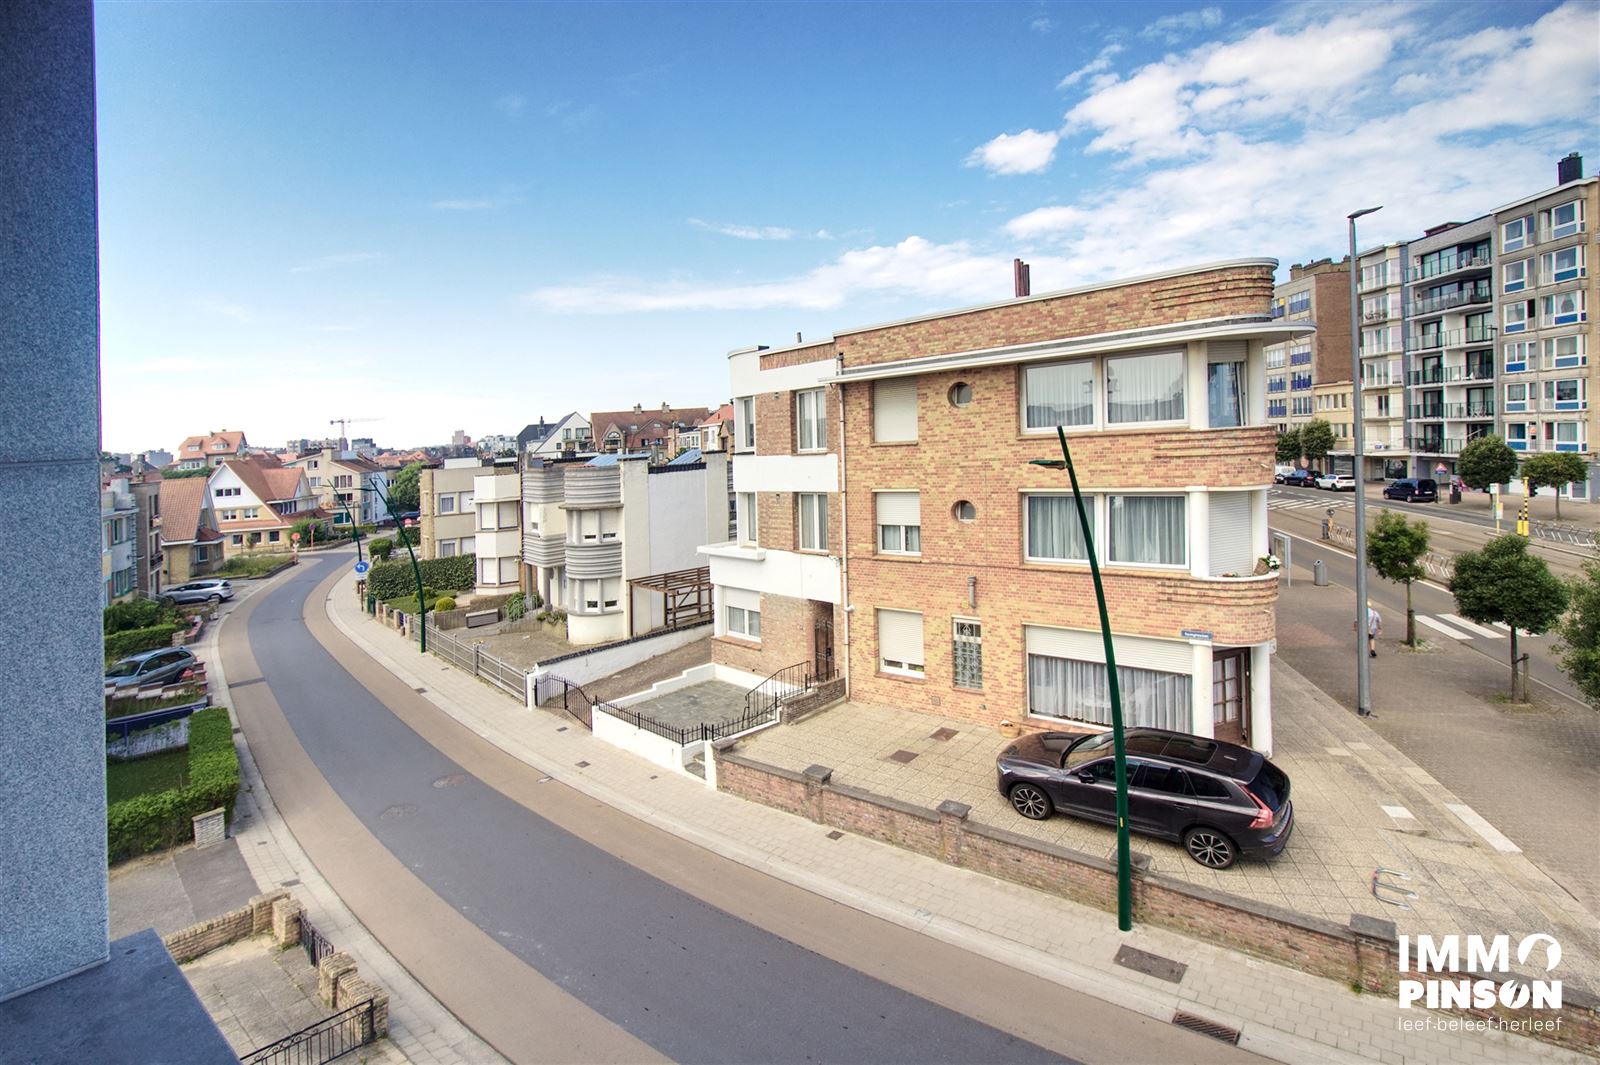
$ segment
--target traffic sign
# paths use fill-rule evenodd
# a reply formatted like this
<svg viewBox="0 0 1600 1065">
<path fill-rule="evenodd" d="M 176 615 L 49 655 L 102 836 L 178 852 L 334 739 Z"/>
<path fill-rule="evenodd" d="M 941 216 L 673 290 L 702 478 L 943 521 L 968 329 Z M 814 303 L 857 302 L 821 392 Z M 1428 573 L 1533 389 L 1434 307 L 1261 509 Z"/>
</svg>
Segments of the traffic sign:
<svg viewBox="0 0 1600 1065">
<path fill-rule="evenodd" d="M 290 537 L 292 542 L 298 543 L 302 538 L 300 532 L 292 532 Z"/>
<path fill-rule="evenodd" d="M 367 573 L 370 568 L 370 564 L 364 560 L 356 562 L 354 568 L 356 575 L 363 575 Z"/>
</svg>

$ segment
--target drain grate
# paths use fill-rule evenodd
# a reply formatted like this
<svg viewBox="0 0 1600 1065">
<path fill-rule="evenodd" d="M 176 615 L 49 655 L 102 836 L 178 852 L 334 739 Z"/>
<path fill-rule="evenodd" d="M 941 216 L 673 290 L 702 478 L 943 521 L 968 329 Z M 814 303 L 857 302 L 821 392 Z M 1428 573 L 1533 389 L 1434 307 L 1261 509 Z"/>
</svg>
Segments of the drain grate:
<svg viewBox="0 0 1600 1065">
<path fill-rule="evenodd" d="M 837 840 L 843 837 L 844 833 L 837 830 L 827 832 L 827 838 L 831 840 Z"/>
<path fill-rule="evenodd" d="M 579 768 L 588 768 L 590 764 L 587 760 L 576 762 L 576 766 Z"/>
<path fill-rule="evenodd" d="M 959 731 L 946 727 L 942 727 L 931 735 L 932 739 L 943 741 L 947 741 L 958 735 Z"/>
<path fill-rule="evenodd" d="M 919 756 L 917 753 L 901 749 L 887 756 L 887 759 L 893 761 L 903 764 L 908 764 Z"/>
<path fill-rule="evenodd" d="M 1185 1012 L 1181 1011 L 1174 1014 L 1171 1024 L 1232 1045 L 1237 1045 L 1240 1035 L 1239 1031 Z"/>
</svg>

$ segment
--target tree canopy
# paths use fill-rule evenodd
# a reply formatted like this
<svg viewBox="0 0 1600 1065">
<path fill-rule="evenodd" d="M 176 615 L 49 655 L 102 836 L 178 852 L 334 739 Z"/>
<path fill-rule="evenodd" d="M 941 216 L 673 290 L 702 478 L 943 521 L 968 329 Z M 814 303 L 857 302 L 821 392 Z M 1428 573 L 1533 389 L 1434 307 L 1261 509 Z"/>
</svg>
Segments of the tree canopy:
<svg viewBox="0 0 1600 1065">
<path fill-rule="evenodd" d="M 414 462 L 402 468 L 394 477 L 389 489 L 391 502 L 395 511 L 402 514 L 406 512 L 419 509 L 420 495 L 419 477 L 423 464 L 419 462 Z"/>
<path fill-rule="evenodd" d="M 1301 429 L 1299 435 L 1301 449 L 1310 463 L 1318 463 L 1325 459 L 1334 446 L 1335 438 L 1330 424 L 1325 419 L 1317 418 L 1305 424 Z"/>
<path fill-rule="evenodd" d="M 1380 512 L 1367 534 L 1367 559 L 1381 578 L 1406 585 L 1407 598 L 1407 644 L 1415 647 L 1416 638 L 1411 583 L 1426 577 L 1426 572 L 1419 562 L 1428 549 L 1429 539 L 1427 523 L 1419 521 L 1412 523 L 1399 513 L 1386 510 Z"/>
<path fill-rule="evenodd" d="M 1522 463 L 1520 475 L 1529 481 L 1531 489 L 1536 492 L 1540 487 L 1551 487 L 1556 489 L 1556 518 L 1560 517 L 1560 489 L 1571 482 L 1582 481 L 1587 478 L 1587 467 L 1582 458 L 1576 454 L 1565 452 L 1542 452 L 1526 457 Z"/>
<path fill-rule="evenodd" d="M 1600 551 L 1596 557 L 1585 563 L 1582 573 L 1571 582 L 1571 611 L 1558 630 L 1559 640 L 1555 648 L 1565 671 L 1590 704 L 1600 710 Z"/>
<path fill-rule="evenodd" d="M 1511 533 L 1489 541 L 1482 549 L 1457 555 L 1450 587 L 1462 616 L 1483 624 L 1500 623 L 1511 627 L 1510 648 L 1512 671 L 1512 698 L 1518 698 L 1519 658 L 1517 648 L 1518 629 L 1537 635 L 1548 631 L 1559 622 L 1569 603 L 1569 588 L 1551 572 L 1545 560 L 1529 553 L 1526 538 Z M 1525 681 L 1521 698 L 1526 699 Z"/>
<path fill-rule="evenodd" d="M 1516 476 L 1517 464 L 1517 454 L 1500 437 L 1490 434 L 1468 441 L 1457 458 L 1457 474 L 1468 487 L 1485 490 L 1491 485 L 1508 483 Z"/>
<path fill-rule="evenodd" d="M 1300 432 L 1298 428 L 1294 428 L 1279 434 L 1276 445 L 1276 460 L 1283 463 L 1298 463 L 1301 457 L 1301 449 Z"/>
</svg>

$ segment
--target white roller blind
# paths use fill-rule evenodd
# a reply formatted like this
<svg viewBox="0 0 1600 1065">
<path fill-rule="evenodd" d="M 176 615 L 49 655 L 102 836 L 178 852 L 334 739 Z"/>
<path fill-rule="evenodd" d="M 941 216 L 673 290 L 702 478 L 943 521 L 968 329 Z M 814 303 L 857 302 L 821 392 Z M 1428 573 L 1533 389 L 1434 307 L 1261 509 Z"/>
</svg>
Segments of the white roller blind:
<svg viewBox="0 0 1600 1065">
<path fill-rule="evenodd" d="M 917 665 L 924 665 L 922 614 L 914 612 L 879 609 L 877 613 L 880 658 L 889 659 Z"/>
<path fill-rule="evenodd" d="M 1252 550 L 1251 519 L 1251 493 L 1211 493 L 1209 500 L 1210 575 L 1217 576 L 1227 573 L 1246 575 L 1252 572 L 1255 564 L 1255 557 Z"/>
<path fill-rule="evenodd" d="M 1247 341 L 1242 340 L 1212 340 L 1207 343 L 1207 362 L 1225 362 L 1244 361 L 1247 357 Z"/>
<path fill-rule="evenodd" d="M 721 592 L 724 605 L 746 610 L 759 610 L 761 597 L 759 592 L 750 590 L 730 587 L 722 587 Z"/>
<path fill-rule="evenodd" d="M 1104 663 L 1105 657 L 1101 634 L 1097 631 L 1072 630 L 1039 626 L 1024 626 L 1026 653 L 1077 660 Z M 1192 654 L 1190 646 L 1185 642 L 1118 635 L 1114 637 L 1118 665 L 1155 669 L 1172 672 L 1189 673 L 1192 669 Z"/>
<path fill-rule="evenodd" d="M 913 377 L 876 381 L 873 387 L 874 441 L 913 441 L 917 439 L 917 379 Z"/>
<path fill-rule="evenodd" d="M 920 526 L 920 492 L 897 492 L 875 492 L 877 516 L 877 525 L 909 525 Z"/>
</svg>

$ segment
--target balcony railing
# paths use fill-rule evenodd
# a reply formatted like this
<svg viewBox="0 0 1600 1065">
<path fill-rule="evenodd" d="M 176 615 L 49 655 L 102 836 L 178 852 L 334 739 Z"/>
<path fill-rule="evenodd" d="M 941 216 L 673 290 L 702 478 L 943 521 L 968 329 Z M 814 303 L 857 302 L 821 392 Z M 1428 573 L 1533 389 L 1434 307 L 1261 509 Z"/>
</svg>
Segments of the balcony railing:
<svg viewBox="0 0 1600 1065">
<path fill-rule="evenodd" d="M 1412 335 L 1408 345 L 1411 350 L 1460 347 L 1474 344 L 1491 343 L 1495 340 L 1495 327 L 1474 328 L 1432 331 Z"/>
<path fill-rule="evenodd" d="M 1414 404 L 1409 407 L 1410 417 L 1414 420 L 1457 420 L 1492 417 L 1494 413 L 1494 406 L 1492 402 L 1448 402 L 1429 404 Z"/>
<path fill-rule="evenodd" d="M 1418 315 L 1434 313 L 1469 304 L 1486 304 L 1492 301 L 1492 295 L 1487 291 L 1468 290 L 1418 300 L 1413 304 L 1412 313 Z"/>
<path fill-rule="evenodd" d="M 1418 454 L 1439 455 L 1458 455 L 1465 443 L 1464 439 L 1423 436 L 1425 437 L 1408 438 L 1408 446 Z"/>
<path fill-rule="evenodd" d="M 1390 316 L 1389 311 L 1387 307 L 1365 310 L 1361 316 L 1364 322 L 1377 322 L 1386 321 Z"/>
<path fill-rule="evenodd" d="M 1407 376 L 1408 383 L 1412 385 L 1425 385 L 1494 380 L 1493 366 L 1489 364 L 1469 364 L 1460 366 L 1445 366 L 1410 371 Z"/>
<path fill-rule="evenodd" d="M 1442 256 L 1437 260 L 1406 269 L 1407 281 L 1416 281 L 1445 275 L 1464 270 L 1486 268 L 1491 264 L 1488 252 L 1478 254 Z"/>
</svg>

